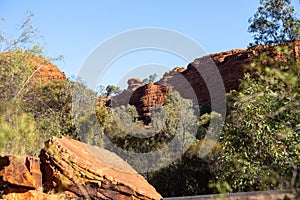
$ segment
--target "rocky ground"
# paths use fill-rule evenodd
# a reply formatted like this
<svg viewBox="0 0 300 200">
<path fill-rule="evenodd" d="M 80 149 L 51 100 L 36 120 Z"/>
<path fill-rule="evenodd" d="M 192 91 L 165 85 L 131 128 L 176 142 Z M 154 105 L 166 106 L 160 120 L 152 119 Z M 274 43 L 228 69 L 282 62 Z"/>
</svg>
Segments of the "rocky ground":
<svg viewBox="0 0 300 200">
<path fill-rule="evenodd" d="M 162 199 L 161 195 L 139 174 L 129 165 L 123 160 L 115 154 L 104 149 L 88 145 L 75 140 L 63 137 L 64 138 L 53 138 L 45 143 L 45 148 L 42 149 L 39 157 L 27 157 L 24 159 L 8 156 L 0 157 L 0 186 L 2 199 L 37 199 L 61 199 L 65 198 L 100 199 L 141 199 L 145 200 L 156 199 Z"/>
</svg>

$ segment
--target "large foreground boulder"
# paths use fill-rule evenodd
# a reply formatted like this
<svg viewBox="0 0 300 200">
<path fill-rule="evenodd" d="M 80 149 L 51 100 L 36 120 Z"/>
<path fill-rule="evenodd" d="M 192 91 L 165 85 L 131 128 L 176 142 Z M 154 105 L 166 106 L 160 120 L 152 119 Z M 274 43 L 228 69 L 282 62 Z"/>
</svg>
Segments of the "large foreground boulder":
<svg viewBox="0 0 300 200">
<path fill-rule="evenodd" d="M 41 163 L 41 169 L 43 173 L 43 182 L 45 191 L 63 192 L 73 196 L 91 199 L 160 199 L 162 198 L 150 184 L 128 164 L 114 153 L 101 148 L 85 144 L 78 141 L 63 137 L 64 138 L 53 138 L 46 142 L 46 147 L 42 150 L 40 155 Z"/>
</svg>

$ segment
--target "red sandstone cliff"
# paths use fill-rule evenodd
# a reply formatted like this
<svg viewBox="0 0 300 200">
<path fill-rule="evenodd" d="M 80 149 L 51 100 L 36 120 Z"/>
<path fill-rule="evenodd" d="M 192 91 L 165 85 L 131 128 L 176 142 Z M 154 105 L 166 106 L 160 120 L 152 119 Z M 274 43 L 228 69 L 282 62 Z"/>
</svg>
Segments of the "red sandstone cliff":
<svg viewBox="0 0 300 200">
<path fill-rule="evenodd" d="M 265 53 L 267 55 L 276 59 L 282 59 L 282 56 L 280 52 L 276 51 L 276 47 L 265 46 L 257 46 L 247 49 L 237 49 L 219 53 L 211 54 L 210 55 L 195 59 L 192 63 L 188 64 L 187 68 L 175 68 L 171 71 L 165 73 L 163 77 L 153 85 L 146 85 L 139 87 L 136 85 L 132 88 L 130 80 L 128 83 L 129 85 L 127 90 L 125 90 L 119 95 L 112 98 L 112 106 L 126 105 L 127 104 L 135 105 L 142 119 L 145 119 L 148 115 L 155 104 L 155 106 L 164 104 L 167 93 L 171 88 L 176 90 L 185 98 L 192 99 L 195 104 L 204 105 L 202 104 L 211 105 L 211 98 L 206 84 L 202 76 L 199 72 L 200 71 L 204 73 L 210 73 L 208 69 L 212 65 L 216 66 L 221 76 L 226 92 L 238 89 L 240 79 L 242 79 L 245 72 L 251 72 L 250 65 L 254 60 L 258 58 L 261 53 Z M 296 58 L 299 59 L 300 45 L 300 40 L 295 41 L 290 43 Z M 207 74 L 212 84 L 212 90 L 219 85 L 214 85 L 215 74 Z M 215 101 L 225 101 L 224 95 L 217 97 L 213 97 Z"/>
<path fill-rule="evenodd" d="M 150 83 L 142 86 L 136 89 L 131 96 L 129 102 L 130 105 L 134 105 L 140 117 L 140 120 L 143 120 L 145 124 L 149 124 L 151 120 L 150 121 L 151 110 L 156 109 L 162 105 L 165 104 L 166 95 L 168 94 L 170 88 L 166 86 L 162 85 L 156 85 L 152 83 Z"/>
</svg>

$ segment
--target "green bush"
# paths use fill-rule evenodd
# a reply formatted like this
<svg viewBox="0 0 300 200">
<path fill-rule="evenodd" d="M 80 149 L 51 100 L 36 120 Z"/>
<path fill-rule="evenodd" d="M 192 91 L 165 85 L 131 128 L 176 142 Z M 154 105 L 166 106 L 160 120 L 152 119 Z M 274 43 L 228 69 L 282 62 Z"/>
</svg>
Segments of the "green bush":
<svg viewBox="0 0 300 200">
<path fill-rule="evenodd" d="M 35 119 L 29 114 L 20 111 L 16 105 L 10 103 L 4 102 L 1 107 L 0 118 L 0 125 L 1 123 L 0 130 L 0 151 L 2 155 L 13 155 L 18 156 L 33 155 L 37 156 L 39 152 L 43 145 L 43 141 L 47 138 L 44 138 L 36 127 Z"/>
<path fill-rule="evenodd" d="M 287 188 L 299 187 L 299 174 L 295 178 L 295 173 L 298 174 L 300 165 L 299 159 L 300 155 L 300 115 L 299 82 L 300 66 L 293 58 L 277 62 L 277 68 L 271 64 L 275 62 L 273 58 L 263 57 L 251 66 L 258 72 L 253 75 L 246 74 L 240 85 L 239 91 L 232 91 L 228 96 L 228 113 L 224 133 L 221 138 L 221 144 L 224 152 L 219 159 L 220 166 L 220 170 L 217 176 L 218 182 L 227 182 L 234 192 L 242 191 L 265 190 Z M 285 56 L 289 57 L 289 53 Z"/>
</svg>

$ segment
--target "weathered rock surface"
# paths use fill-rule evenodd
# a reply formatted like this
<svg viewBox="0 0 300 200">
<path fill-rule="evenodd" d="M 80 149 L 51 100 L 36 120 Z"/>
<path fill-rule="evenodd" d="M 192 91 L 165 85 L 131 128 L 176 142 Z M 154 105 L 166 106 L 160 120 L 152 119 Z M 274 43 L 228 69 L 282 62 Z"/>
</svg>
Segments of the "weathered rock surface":
<svg viewBox="0 0 300 200">
<path fill-rule="evenodd" d="M 55 80 L 66 80 L 66 76 L 64 72 L 60 71 L 58 67 L 47 60 L 41 57 L 37 57 L 30 60 L 29 61 L 31 68 L 32 66 L 34 70 L 36 70 L 34 77 L 41 80 L 41 81 L 46 80 L 52 81 Z"/>
<path fill-rule="evenodd" d="M 278 60 L 283 59 L 283 55 L 275 49 L 278 47 L 272 47 L 265 45 L 261 45 L 246 49 L 239 49 L 218 53 L 212 54 L 196 59 L 188 65 L 186 70 L 179 70 L 175 68 L 174 70 L 164 75 L 162 79 L 157 82 L 157 84 L 170 85 L 179 92 L 185 98 L 192 99 L 200 105 L 206 104 L 211 105 L 211 98 L 219 98 L 217 97 L 211 97 L 202 75 L 207 73 L 209 78 L 213 81 L 216 77 L 215 74 L 208 74 L 210 73 L 207 69 L 213 64 L 216 66 L 220 73 L 225 87 L 226 92 L 238 89 L 239 85 L 239 80 L 243 78 L 245 72 L 253 73 L 253 69 L 250 68 L 250 64 L 263 53 Z M 296 59 L 299 59 L 300 45 L 300 40 L 296 40 L 289 43 Z M 218 86 L 213 84 L 212 90 Z M 218 99 L 214 99 L 215 101 L 222 100 L 222 98 Z M 198 74 L 199 71 L 204 74 Z M 184 78 L 187 82 L 183 81 Z"/>
<path fill-rule="evenodd" d="M 121 94 L 118 94 L 116 98 L 114 97 L 102 97 L 98 99 L 98 105 L 101 106 L 114 107 L 122 105 L 128 105 L 130 100 L 130 98 L 135 90 L 141 86 L 143 86 L 142 81 L 138 78 L 132 78 L 127 81 L 128 85 L 128 88 L 120 93 Z"/>
<path fill-rule="evenodd" d="M 58 67 L 43 57 L 41 56 L 37 56 L 31 53 L 23 53 L 9 52 L 5 52 L 1 54 L 3 60 L 5 57 L 6 62 L 11 62 L 9 61 L 18 58 L 18 54 L 22 54 L 22 59 L 24 59 L 26 64 L 30 68 L 33 70 L 33 76 L 31 77 L 34 82 L 40 82 L 44 83 L 45 81 L 62 80 L 66 80 L 66 76 L 64 72 L 60 71 Z"/>
<path fill-rule="evenodd" d="M 58 200 L 65 199 L 63 195 L 62 194 L 58 195 L 52 194 L 47 194 L 40 191 L 30 190 L 30 191 L 23 193 L 8 193 L 10 194 L 3 195 L 1 199 L 6 200 Z"/>
<path fill-rule="evenodd" d="M 156 109 L 162 105 L 165 104 L 166 97 L 169 91 L 169 86 L 157 85 L 151 83 L 140 87 L 135 90 L 131 96 L 129 102 L 130 105 L 134 105 L 135 106 L 140 117 L 140 120 L 143 120 L 145 124 L 149 124 L 150 120 L 151 110 L 155 110 Z"/>
<path fill-rule="evenodd" d="M 130 166 L 128 164 L 115 154 L 104 149 L 82 143 L 81 142 L 66 138 L 51 138 L 46 144 L 46 148 L 41 151 L 40 160 L 41 158 L 41 167 L 43 174 L 43 179 L 44 189 L 47 191 L 64 191 L 79 197 L 95 199 L 160 199 L 162 198 L 150 184 Z"/>
<path fill-rule="evenodd" d="M 236 50 L 213 54 L 196 59 L 185 68 L 179 68 L 177 67 L 170 71 L 166 72 L 162 78 L 155 83 L 156 87 L 144 85 L 137 88 L 130 86 L 120 94 L 110 99 L 109 105 L 113 107 L 128 104 L 135 105 L 139 114 L 141 119 L 147 124 L 148 122 L 149 109 L 154 105 L 162 105 L 165 103 L 166 89 L 157 89 L 160 88 L 170 88 L 167 90 L 176 90 L 185 98 L 192 99 L 195 104 L 211 106 L 211 97 L 207 86 L 202 76 L 203 74 L 207 74 L 212 83 L 216 78 L 216 74 L 211 74 L 209 66 L 217 66 L 224 84 L 226 92 L 238 88 L 239 83 L 239 79 L 243 78 L 245 70 L 244 67 L 250 64 L 255 57 L 256 49 L 238 49 Z M 224 101 L 224 96 L 214 97 L 219 99 L 214 99 L 215 102 Z M 158 98 L 159 100 L 155 101 L 152 100 Z M 129 80 L 128 83 L 133 84 Z M 213 82 L 213 90 L 215 86 Z M 201 71 L 202 75 L 198 72 Z M 147 88 L 147 92 L 143 92 L 146 90 Z"/>
<path fill-rule="evenodd" d="M 211 91 L 220 86 L 215 81 L 217 77 L 216 74 L 211 73 L 209 69 L 213 65 L 217 67 L 221 76 L 226 92 L 238 89 L 239 85 L 239 80 L 243 78 L 245 72 L 253 72 L 253 69 L 250 68 L 250 64 L 262 53 L 279 60 L 282 59 L 282 55 L 276 50 L 276 47 L 272 47 L 265 45 L 261 45 L 246 49 L 239 49 L 213 54 L 196 59 L 185 68 L 179 68 L 177 67 L 170 71 L 165 73 L 161 79 L 154 84 L 157 85 L 163 85 L 176 90 L 185 98 L 192 99 L 195 104 L 211 106 L 211 100 L 213 99 L 217 106 L 220 105 L 225 105 L 221 102 L 225 100 L 224 95 L 214 96 L 215 97 L 210 96 L 209 90 L 203 76 L 205 74 L 207 79 L 211 84 Z M 141 86 L 143 89 L 136 89 L 140 95 L 137 95 L 134 89 L 136 87 L 131 87 L 112 99 L 112 105 L 116 106 L 129 104 L 137 106 L 141 118 L 144 118 L 145 112 L 142 110 L 148 110 L 152 101 L 144 101 L 140 99 L 148 99 L 147 95 L 151 94 L 153 97 L 155 92 L 161 93 L 155 95 L 160 97 L 164 96 L 164 91 L 160 91 L 153 87 L 148 88 L 149 92 L 145 93 L 140 92 L 148 86 Z M 300 47 L 300 40 L 294 40 L 296 41 L 290 42 L 291 48 L 294 52 L 295 59 L 299 59 Z M 130 80 L 128 83 L 133 84 Z M 164 101 L 159 102 L 164 104 Z"/>
<path fill-rule="evenodd" d="M 138 78 L 134 78 L 130 79 L 127 81 L 128 85 L 128 89 L 133 90 L 134 90 L 143 85 L 141 80 Z"/>
<path fill-rule="evenodd" d="M 0 157 L 0 188 L 4 194 L 15 192 L 25 192 L 29 190 L 34 190 L 40 188 L 42 185 L 42 177 L 40 169 L 39 160 L 38 158 L 31 157 L 27 157 L 25 161 L 19 158 L 11 156 Z"/>
<path fill-rule="evenodd" d="M 216 66 L 221 76 L 226 92 L 238 88 L 239 79 L 243 78 L 244 72 L 245 72 L 244 67 L 250 64 L 253 59 L 253 56 L 250 50 L 245 50 L 241 49 L 239 50 L 235 50 L 214 54 L 200 58 L 195 59 L 194 61 L 187 66 L 187 69 L 179 71 L 175 70 L 165 74 L 162 79 L 157 82 L 157 84 L 171 86 L 180 93 L 183 98 L 192 99 L 195 104 L 202 105 L 211 105 L 211 100 L 217 101 L 216 105 L 225 105 L 220 102 L 225 100 L 225 94 L 220 94 L 224 96 L 216 96 L 212 97 L 210 93 L 208 88 L 207 81 L 211 82 L 210 83 L 210 90 L 214 90 L 221 85 L 217 85 L 217 81 L 218 74 L 212 73 L 211 69 Z"/>
<path fill-rule="evenodd" d="M 11 156 L 0 157 L 0 199 L 9 199 L 20 200 L 27 199 L 38 200 L 42 199 L 46 200 L 71 198 L 90 199 L 141 199 L 145 200 L 156 199 L 163 199 L 150 184 L 128 164 L 114 153 L 98 147 L 88 145 L 75 140 L 64 138 L 53 138 L 45 143 L 45 148 L 41 151 L 40 158 L 28 157 L 25 159 L 21 159 Z"/>
</svg>

